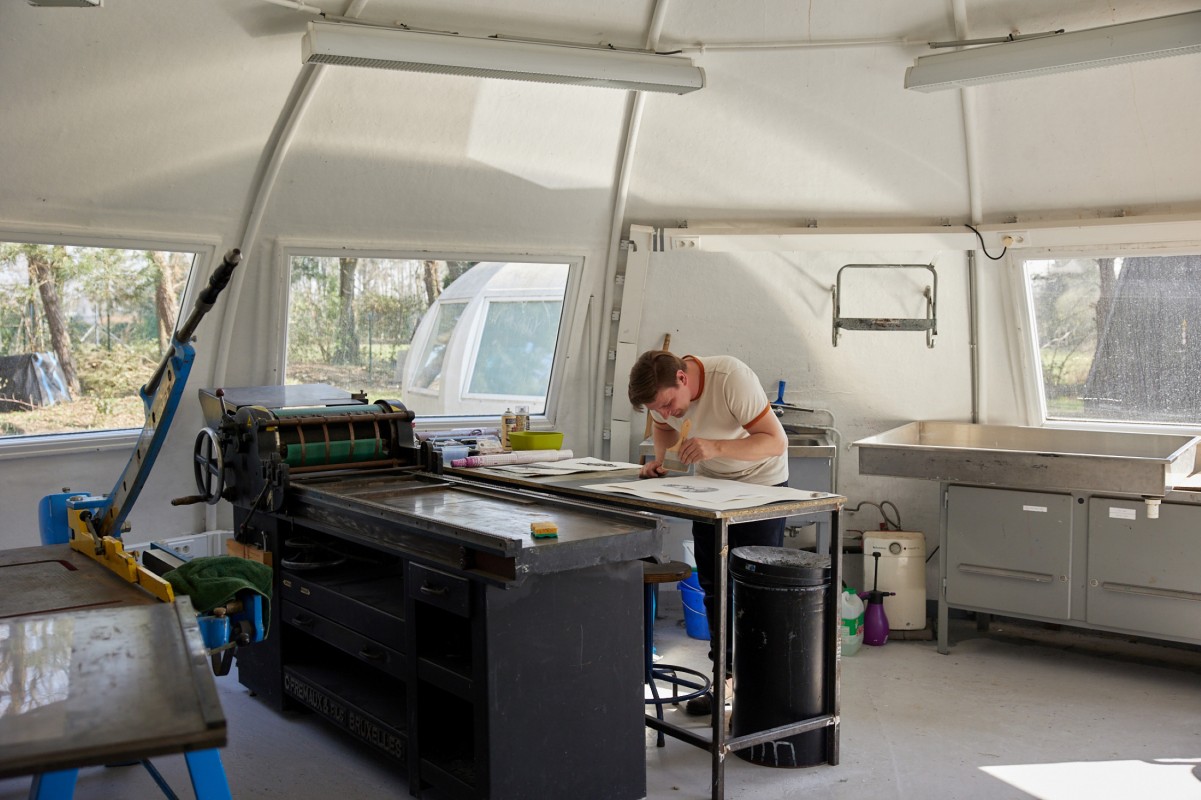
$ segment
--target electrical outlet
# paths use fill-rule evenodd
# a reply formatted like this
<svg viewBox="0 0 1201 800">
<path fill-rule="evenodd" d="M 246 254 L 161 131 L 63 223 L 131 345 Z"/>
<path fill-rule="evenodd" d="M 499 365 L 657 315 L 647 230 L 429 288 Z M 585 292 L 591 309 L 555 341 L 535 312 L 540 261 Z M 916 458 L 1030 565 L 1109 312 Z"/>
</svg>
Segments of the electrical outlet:
<svg viewBox="0 0 1201 800">
<path fill-rule="evenodd" d="M 1027 235 L 1025 231 L 1013 231 L 1001 235 L 1001 243 L 1006 248 L 1018 246 L 1025 244 Z"/>
</svg>

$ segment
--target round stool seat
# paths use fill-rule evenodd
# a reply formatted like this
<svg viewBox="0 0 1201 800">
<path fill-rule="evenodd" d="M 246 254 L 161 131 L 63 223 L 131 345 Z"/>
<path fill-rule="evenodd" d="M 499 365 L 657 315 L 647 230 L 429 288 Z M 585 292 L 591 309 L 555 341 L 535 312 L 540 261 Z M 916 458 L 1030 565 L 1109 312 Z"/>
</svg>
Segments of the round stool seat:
<svg viewBox="0 0 1201 800">
<path fill-rule="evenodd" d="M 681 581 L 686 579 L 692 575 L 693 568 L 682 561 L 671 561 L 663 563 L 658 563 L 643 561 L 643 584 L 656 584 Z"/>
</svg>

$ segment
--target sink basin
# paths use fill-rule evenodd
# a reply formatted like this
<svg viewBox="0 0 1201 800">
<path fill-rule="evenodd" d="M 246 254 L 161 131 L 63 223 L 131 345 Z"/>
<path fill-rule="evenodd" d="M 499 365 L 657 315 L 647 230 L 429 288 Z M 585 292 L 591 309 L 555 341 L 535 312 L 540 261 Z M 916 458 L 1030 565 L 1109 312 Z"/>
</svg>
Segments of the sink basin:
<svg viewBox="0 0 1201 800">
<path fill-rule="evenodd" d="M 1201 436 L 1055 429 L 933 421 L 914 422 L 856 442 L 861 474 L 919 478 L 947 482 L 1038 489 L 1078 490 L 1159 497 L 1193 473 L 1196 449 Z"/>
<path fill-rule="evenodd" d="M 788 458 L 821 458 L 830 459 L 834 457 L 836 448 L 831 439 L 824 431 L 811 429 L 796 429 L 786 426 L 786 431 L 788 439 Z M 651 456 L 654 452 L 652 439 L 646 439 L 640 443 L 638 452 L 640 456 Z"/>
<path fill-rule="evenodd" d="M 819 429 L 813 429 L 785 426 L 785 430 L 788 440 L 788 457 L 793 458 L 834 458 L 835 446 L 827 433 Z"/>
</svg>

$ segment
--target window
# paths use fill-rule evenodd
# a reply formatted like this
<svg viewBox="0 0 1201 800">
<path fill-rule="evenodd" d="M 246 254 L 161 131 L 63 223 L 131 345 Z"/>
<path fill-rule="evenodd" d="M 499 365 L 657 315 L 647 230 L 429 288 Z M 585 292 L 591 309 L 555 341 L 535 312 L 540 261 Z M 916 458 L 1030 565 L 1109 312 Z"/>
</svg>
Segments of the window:
<svg viewBox="0 0 1201 800">
<path fill-rule="evenodd" d="M 1037 354 L 1046 419 L 1191 424 L 1201 424 L 1201 255 L 1141 256 L 1027 259 L 1024 263 L 1024 274 L 1037 337 Z"/>
<path fill-rule="evenodd" d="M 157 250 L 7 242 L 0 242 L 0 437 L 141 428 L 146 420 L 139 389 L 150 377 L 169 344 L 177 320 L 180 300 L 196 254 Z"/>
<path fill-rule="evenodd" d="M 508 408 L 526 404 L 532 414 L 544 414 L 556 363 L 570 263 L 444 260 L 306 255 L 291 256 L 291 296 L 289 306 L 286 383 L 328 383 L 350 391 L 365 391 L 371 400 L 397 398 L 420 416 L 498 416 Z"/>
</svg>

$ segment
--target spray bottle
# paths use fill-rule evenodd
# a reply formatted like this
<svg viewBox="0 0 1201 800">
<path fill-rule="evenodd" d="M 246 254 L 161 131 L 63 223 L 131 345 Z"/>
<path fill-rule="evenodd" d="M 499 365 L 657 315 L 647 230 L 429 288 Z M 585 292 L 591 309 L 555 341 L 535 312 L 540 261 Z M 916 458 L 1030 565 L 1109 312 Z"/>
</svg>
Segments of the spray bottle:
<svg viewBox="0 0 1201 800">
<path fill-rule="evenodd" d="M 888 596 L 894 596 L 895 592 L 888 592 L 880 591 L 878 587 L 878 572 L 880 553 L 876 552 L 872 554 L 875 560 L 873 582 L 873 590 L 859 594 L 860 598 L 867 601 L 867 607 L 865 612 L 864 635 L 864 643 L 870 646 L 882 646 L 888 641 L 889 623 L 884 608 L 884 598 Z"/>
</svg>

